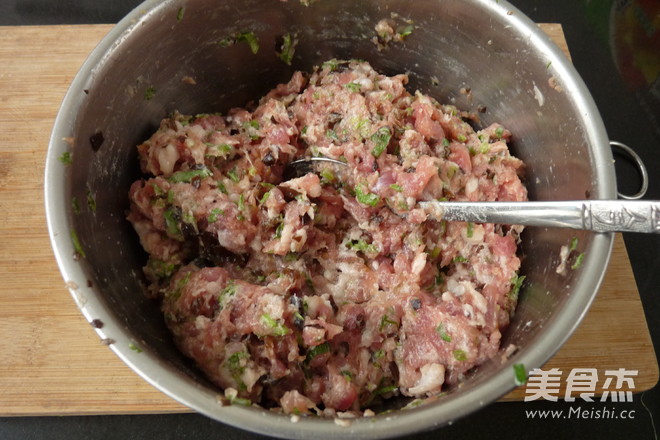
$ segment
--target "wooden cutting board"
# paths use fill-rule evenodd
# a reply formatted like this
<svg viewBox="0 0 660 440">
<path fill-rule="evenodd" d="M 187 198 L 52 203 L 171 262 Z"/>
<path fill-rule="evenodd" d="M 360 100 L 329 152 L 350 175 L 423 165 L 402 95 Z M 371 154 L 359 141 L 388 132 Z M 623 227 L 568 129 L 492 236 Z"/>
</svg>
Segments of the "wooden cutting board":
<svg viewBox="0 0 660 440">
<path fill-rule="evenodd" d="M 79 312 L 59 273 L 48 238 L 43 201 L 43 175 L 46 150 L 55 115 L 69 84 L 83 61 L 96 44 L 111 29 L 109 25 L 0 27 L 0 189 L 0 275 L 0 415 L 111 414 L 180 412 L 189 410 L 158 391 L 135 374 L 101 343 L 91 327 Z M 628 257 L 621 237 L 617 235 L 610 265 L 597 298 L 583 322 L 569 341 L 544 368 L 559 367 L 566 375 L 573 367 L 638 370 L 639 374 L 635 379 L 635 391 L 642 391 L 653 387 L 658 379 L 658 367 Z M 544 30 L 568 53 L 560 25 L 541 25 Z M 505 396 L 504 400 L 521 400 L 525 390 L 520 388 Z M 610 325 L 615 318 L 617 326 Z"/>
</svg>

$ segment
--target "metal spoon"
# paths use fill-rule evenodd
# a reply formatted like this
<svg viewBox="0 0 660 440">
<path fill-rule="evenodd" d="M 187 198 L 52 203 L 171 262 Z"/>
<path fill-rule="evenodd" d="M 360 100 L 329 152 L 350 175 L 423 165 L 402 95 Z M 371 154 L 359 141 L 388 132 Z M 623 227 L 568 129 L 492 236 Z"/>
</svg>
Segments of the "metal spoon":
<svg viewBox="0 0 660 440">
<path fill-rule="evenodd" d="M 576 200 L 574 201 L 536 201 L 514 202 L 454 202 L 424 201 L 417 203 L 428 215 L 438 220 L 554 227 L 568 228 L 604 232 L 625 232 L 660 233 L 660 201 L 630 200 Z M 310 172 L 316 172 L 317 165 L 324 163 L 345 166 L 345 162 L 323 157 L 312 157 L 291 162 L 287 166 L 287 171 L 292 175 L 303 175 Z"/>
</svg>

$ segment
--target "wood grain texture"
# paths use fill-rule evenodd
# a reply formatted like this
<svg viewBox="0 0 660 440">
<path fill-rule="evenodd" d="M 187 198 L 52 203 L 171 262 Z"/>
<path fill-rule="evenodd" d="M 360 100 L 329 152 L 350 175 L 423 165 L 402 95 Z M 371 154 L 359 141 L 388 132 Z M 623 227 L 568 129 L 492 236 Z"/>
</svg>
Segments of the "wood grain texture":
<svg viewBox="0 0 660 440">
<path fill-rule="evenodd" d="M 53 122 L 62 98 L 79 67 L 96 44 L 110 29 L 109 25 L 0 27 L 0 209 L 4 214 L 0 227 L 0 392 L 0 415 L 105 414 L 180 412 L 189 410 L 158 391 L 130 370 L 101 342 L 78 310 L 60 275 L 50 245 L 45 218 L 43 198 L 43 175 L 46 151 Z M 624 368 L 639 370 L 635 383 L 637 392 L 651 388 L 658 380 L 658 368 L 629 261 L 621 237 L 617 235 L 612 260 L 597 298 L 580 327 L 569 341 L 544 368 L 558 367 L 566 373 L 573 367 L 595 368 L 599 370 Z M 567 54 L 567 49 L 560 25 L 540 25 Z M 524 389 L 516 389 L 503 400 L 520 400 L 524 395 Z"/>
</svg>

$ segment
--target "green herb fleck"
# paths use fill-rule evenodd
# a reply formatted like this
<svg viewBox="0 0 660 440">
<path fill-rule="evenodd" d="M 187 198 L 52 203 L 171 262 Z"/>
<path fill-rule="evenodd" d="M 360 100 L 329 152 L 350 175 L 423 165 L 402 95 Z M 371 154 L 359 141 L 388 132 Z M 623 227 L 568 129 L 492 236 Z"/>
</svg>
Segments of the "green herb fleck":
<svg viewBox="0 0 660 440">
<path fill-rule="evenodd" d="M 322 69 L 328 68 L 331 71 L 337 70 L 337 69 L 339 65 L 339 61 L 336 59 L 332 59 L 327 61 L 322 64 Z"/>
<path fill-rule="evenodd" d="M 166 229 L 167 233 L 173 236 L 177 237 L 181 235 L 181 232 L 179 226 L 179 216 L 177 212 L 174 207 L 171 207 L 164 212 L 164 217 Z"/>
<path fill-rule="evenodd" d="M 76 232 L 73 230 L 71 230 L 70 235 L 75 252 L 80 256 L 84 258 L 86 255 L 82 248 L 82 247 Z"/>
<path fill-rule="evenodd" d="M 298 42 L 296 38 L 288 33 L 283 36 L 283 42 L 281 46 L 281 50 L 278 55 L 281 60 L 287 65 L 291 65 L 293 57 L 295 52 L 295 48 Z"/>
<path fill-rule="evenodd" d="M 58 159 L 62 164 L 67 165 L 71 165 L 72 163 L 72 154 L 69 152 L 63 152 L 58 158 Z"/>
<path fill-rule="evenodd" d="M 371 152 L 372 155 L 377 158 L 386 150 L 390 140 L 392 134 L 389 128 L 385 126 L 383 126 L 376 131 L 371 137 L 371 141 L 374 143 L 374 147 Z"/>
<path fill-rule="evenodd" d="M 398 327 L 399 323 L 397 321 L 391 320 L 387 314 L 384 314 L 381 318 L 379 326 L 379 331 L 383 331 L 384 328 L 389 325 L 393 325 Z"/>
<path fill-rule="evenodd" d="M 221 193 L 228 194 L 226 187 L 222 181 L 217 181 L 216 184 L 218 189 Z"/>
<path fill-rule="evenodd" d="M 278 224 L 278 225 L 275 232 L 275 238 L 280 239 L 282 235 L 282 232 L 284 227 L 284 223 L 283 221 Z"/>
<path fill-rule="evenodd" d="M 468 222 L 467 225 L 467 230 L 466 232 L 467 238 L 472 238 L 474 233 L 474 225 L 472 222 Z"/>
<path fill-rule="evenodd" d="M 362 185 L 358 185 L 355 189 L 356 197 L 357 201 L 363 204 L 374 207 L 380 202 L 380 197 L 376 194 L 370 193 L 366 191 Z"/>
<path fill-rule="evenodd" d="M 572 270 L 578 269 L 582 264 L 584 259 L 585 255 L 584 253 L 580 253 L 577 257 L 575 261 L 571 267 Z"/>
<path fill-rule="evenodd" d="M 277 336 L 284 336 L 288 334 L 290 330 L 280 322 L 272 318 L 269 314 L 266 313 L 261 315 L 261 321 L 272 329 L 273 334 Z"/>
<path fill-rule="evenodd" d="M 168 278 L 173 275 L 177 267 L 177 265 L 173 263 L 169 263 L 155 258 L 150 258 L 148 261 L 147 266 L 151 271 L 157 278 L 164 279 Z"/>
<path fill-rule="evenodd" d="M 184 7 L 180 7 L 177 12 L 177 13 L 176 17 L 177 21 L 181 21 L 183 19 L 184 15 Z"/>
<path fill-rule="evenodd" d="M 339 139 L 335 131 L 331 129 L 327 129 L 329 130 L 326 130 L 326 137 L 334 141 L 339 141 Z"/>
<path fill-rule="evenodd" d="M 234 182 L 236 183 L 240 182 L 241 178 L 239 175 L 236 167 L 233 168 L 233 169 L 227 172 L 227 176 Z"/>
<path fill-rule="evenodd" d="M 72 199 L 71 204 L 73 213 L 76 214 L 80 214 L 81 212 L 81 210 L 78 199 L 74 196 Z"/>
<path fill-rule="evenodd" d="M 464 143 L 465 142 L 467 141 L 467 137 L 464 135 L 463 134 L 459 134 L 458 136 L 457 134 L 457 140 Z"/>
<path fill-rule="evenodd" d="M 455 359 L 459 361 L 463 361 L 467 360 L 467 355 L 465 351 L 458 349 L 454 350 L 453 351 L 453 355 Z"/>
<path fill-rule="evenodd" d="M 147 88 L 144 93 L 144 99 L 146 100 L 150 100 L 154 98 L 156 91 L 154 87 L 152 86 L 151 86 Z"/>
<path fill-rule="evenodd" d="M 521 386 L 525 384 L 527 381 L 527 372 L 525 368 L 524 364 L 518 363 L 513 365 L 514 377 L 514 381 L 517 386 Z"/>
<path fill-rule="evenodd" d="M 260 204 L 264 204 L 269 198 L 271 193 L 270 190 L 266 192 L 265 192 L 259 201 Z"/>
<path fill-rule="evenodd" d="M 455 257 L 454 257 L 452 261 L 452 262 L 457 263 L 466 263 L 469 261 L 468 258 L 467 258 L 463 256 L 459 255 Z"/>
<path fill-rule="evenodd" d="M 335 180 L 335 176 L 333 172 L 330 168 L 323 168 L 320 173 L 321 179 L 321 183 L 323 184 L 327 184 L 331 183 Z"/>
<path fill-rule="evenodd" d="M 373 244 L 369 244 L 362 240 L 354 240 L 347 242 L 346 247 L 349 249 L 366 253 L 377 253 L 379 250 L 377 246 Z"/>
<path fill-rule="evenodd" d="M 495 130 L 495 134 L 499 140 L 500 139 L 501 139 L 503 135 L 504 131 L 503 127 L 497 127 L 497 129 Z"/>
<path fill-rule="evenodd" d="M 313 359 L 323 354 L 329 353 L 332 349 L 329 343 L 327 341 L 319 345 L 313 347 L 308 350 L 306 355 L 305 364 L 309 364 Z"/>
<path fill-rule="evenodd" d="M 92 213 L 96 213 L 97 206 L 95 198 L 93 194 L 89 188 L 87 190 L 86 196 L 87 204 L 89 209 Z"/>
<path fill-rule="evenodd" d="M 571 251 L 571 252 L 577 249 L 578 243 L 579 241 L 577 237 L 573 237 L 569 245 L 569 251 Z"/>
<path fill-rule="evenodd" d="M 245 370 L 245 362 L 244 360 L 250 357 L 249 353 L 246 351 L 239 351 L 234 353 L 227 359 L 226 364 L 233 379 L 238 385 L 240 390 L 246 390 L 247 388 L 245 384 L 242 379 L 242 376 Z"/>
<path fill-rule="evenodd" d="M 519 293 L 519 292 L 526 277 L 527 276 L 519 276 L 517 273 L 511 280 L 512 287 L 508 294 L 508 297 L 513 301 L 517 301 Z"/>
<path fill-rule="evenodd" d="M 129 349 L 130 349 L 136 352 L 136 353 L 140 353 L 143 351 L 133 343 L 132 342 L 128 344 Z"/>
<path fill-rule="evenodd" d="M 398 33 L 401 37 L 405 37 L 410 35 L 411 33 L 412 35 L 413 29 L 414 29 L 412 24 L 411 24 L 404 26 Z"/>
<path fill-rule="evenodd" d="M 360 93 L 361 92 L 361 88 L 360 84 L 352 82 L 350 83 L 345 84 L 345 87 L 351 91 L 352 92 L 356 93 Z"/>
<path fill-rule="evenodd" d="M 230 280 L 219 294 L 218 298 L 218 302 L 223 308 L 228 298 L 236 294 L 236 286 L 234 281 Z"/>
<path fill-rule="evenodd" d="M 347 382 L 351 382 L 353 380 L 354 376 L 355 375 L 351 372 L 347 370 L 343 370 L 341 371 L 342 377 L 343 375 Z"/>
<path fill-rule="evenodd" d="M 451 336 L 446 332 L 444 325 L 441 323 L 436 327 L 436 331 L 442 340 L 446 342 L 451 342 L 452 340 Z"/>
<path fill-rule="evenodd" d="M 230 404 L 235 405 L 247 406 L 251 406 L 252 405 L 252 401 L 246 398 L 242 398 L 235 396 L 230 396 L 229 399 Z"/>
<path fill-rule="evenodd" d="M 208 223 L 213 223 L 217 221 L 219 216 L 224 216 L 224 214 L 225 214 L 223 210 L 219 208 L 213 208 L 207 218 Z"/>
<path fill-rule="evenodd" d="M 258 39 L 253 32 L 243 32 L 236 35 L 235 40 L 241 42 L 247 42 L 253 54 L 257 54 L 259 48 L 259 44 Z"/>
<path fill-rule="evenodd" d="M 390 187 L 393 190 L 397 192 L 402 192 L 403 190 L 402 186 L 398 184 L 391 184 Z"/>
</svg>

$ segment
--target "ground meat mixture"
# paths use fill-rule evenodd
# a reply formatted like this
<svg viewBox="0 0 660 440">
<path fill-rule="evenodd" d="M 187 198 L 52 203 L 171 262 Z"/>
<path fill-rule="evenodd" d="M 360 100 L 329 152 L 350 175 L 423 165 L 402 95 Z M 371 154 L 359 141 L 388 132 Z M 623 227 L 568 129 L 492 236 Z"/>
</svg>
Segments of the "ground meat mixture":
<svg viewBox="0 0 660 440">
<path fill-rule="evenodd" d="M 383 76 L 365 62 L 329 60 L 308 76 L 297 71 L 288 83 L 279 85 L 251 107 L 232 109 L 226 114 L 175 115 L 163 120 L 158 130 L 138 148 L 142 170 L 149 176 L 134 183 L 130 190 L 130 219 L 149 258 L 145 270 L 151 293 L 162 300 L 162 310 L 179 348 L 236 401 L 281 408 L 288 413 L 363 411 L 394 395 L 422 398 L 435 395 L 460 382 L 470 370 L 497 354 L 501 335 L 515 309 L 520 261 L 516 254 L 520 228 L 433 220 L 416 206 L 420 200 L 526 200 L 526 191 L 519 177 L 523 164 L 506 148 L 511 133 L 496 123 L 476 132 L 468 115 L 422 94 L 406 92 L 407 75 Z M 286 164 L 297 158 L 323 155 L 347 163 L 288 180 L 282 176 Z"/>
</svg>

